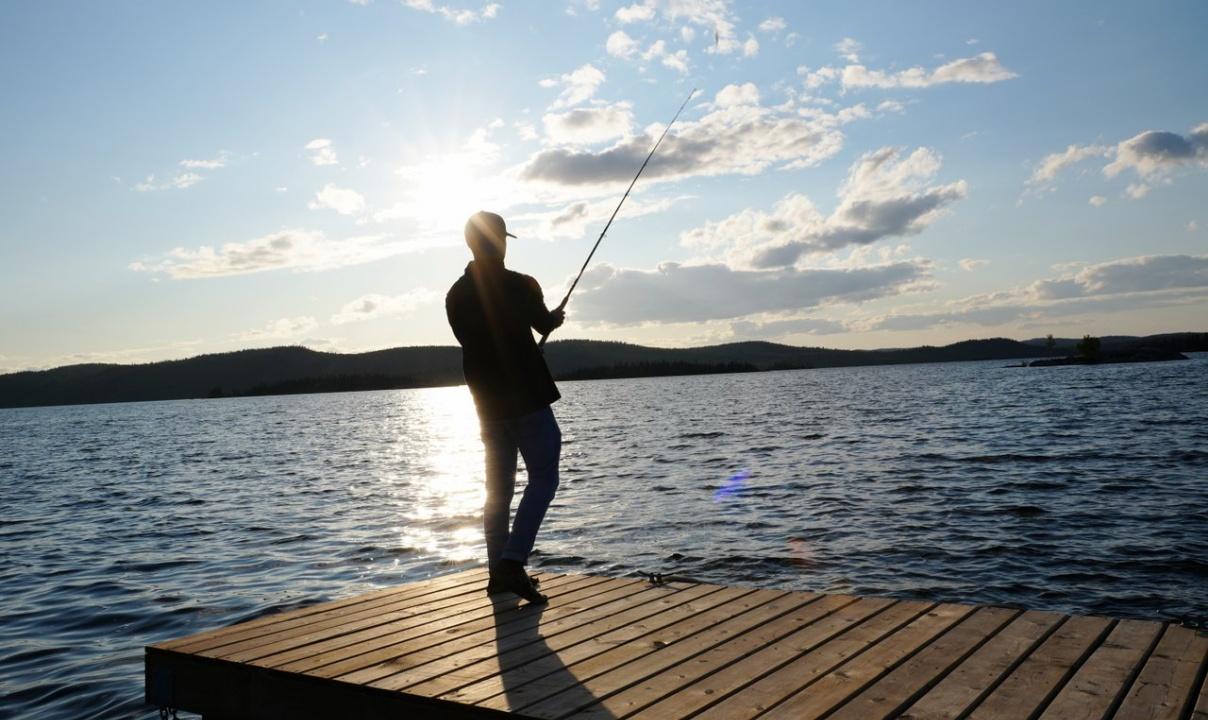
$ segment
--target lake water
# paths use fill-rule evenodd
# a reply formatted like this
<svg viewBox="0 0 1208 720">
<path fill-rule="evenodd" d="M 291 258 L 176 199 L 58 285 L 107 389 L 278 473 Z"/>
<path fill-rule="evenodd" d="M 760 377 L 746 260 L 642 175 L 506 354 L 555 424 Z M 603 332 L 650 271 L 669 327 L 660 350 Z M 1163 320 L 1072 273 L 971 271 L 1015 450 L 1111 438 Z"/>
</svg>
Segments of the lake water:
<svg viewBox="0 0 1208 720">
<path fill-rule="evenodd" d="M 1202 623 L 1208 614 L 1208 355 L 1184 363 L 1004 370 L 1001 362 L 859 368 L 561 384 L 564 399 L 555 406 L 564 432 L 563 482 L 531 563 L 546 570 L 612 574 L 658 571 L 725 583 L 992 604 Z M 0 410 L 0 716 L 94 718 L 155 717 L 142 702 L 142 646 L 261 614 L 473 566 L 481 556 L 481 452 L 471 400 L 463 388 Z"/>
</svg>

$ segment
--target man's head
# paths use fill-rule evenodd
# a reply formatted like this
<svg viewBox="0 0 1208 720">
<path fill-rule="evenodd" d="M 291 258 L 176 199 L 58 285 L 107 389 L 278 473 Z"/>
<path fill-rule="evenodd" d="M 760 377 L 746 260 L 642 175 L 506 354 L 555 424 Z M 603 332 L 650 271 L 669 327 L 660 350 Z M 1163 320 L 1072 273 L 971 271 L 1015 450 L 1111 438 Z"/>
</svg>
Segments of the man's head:
<svg viewBox="0 0 1208 720">
<path fill-rule="evenodd" d="M 505 222 L 500 215 L 485 211 L 479 211 L 470 217 L 465 226 L 464 232 L 467 245 L 471 250 L 476 260 L 493 260 L 502 261 L 506 253 L 506 237 L 517 237 L 507 232 Z"/>
</svg>

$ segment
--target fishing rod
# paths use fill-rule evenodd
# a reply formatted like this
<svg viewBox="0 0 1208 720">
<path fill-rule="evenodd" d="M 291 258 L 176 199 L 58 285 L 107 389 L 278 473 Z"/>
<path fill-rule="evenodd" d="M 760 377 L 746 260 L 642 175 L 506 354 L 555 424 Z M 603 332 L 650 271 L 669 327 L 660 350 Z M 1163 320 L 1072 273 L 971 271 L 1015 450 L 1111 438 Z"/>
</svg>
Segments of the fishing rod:
<svg viewBox="0 0 1208 720">
<path fill-rule="evenodd" d="M 652 148 L 614 210 L 563 299 L 554 312 L 564 310 L 574 290 L 620 209 L 653 156 L 673 125 L 696 92 L 694 88 L 677 111 Z M 538 345 L 538 349 L 543 349 L 550 333 L 544 333 Z"/>
</svg>

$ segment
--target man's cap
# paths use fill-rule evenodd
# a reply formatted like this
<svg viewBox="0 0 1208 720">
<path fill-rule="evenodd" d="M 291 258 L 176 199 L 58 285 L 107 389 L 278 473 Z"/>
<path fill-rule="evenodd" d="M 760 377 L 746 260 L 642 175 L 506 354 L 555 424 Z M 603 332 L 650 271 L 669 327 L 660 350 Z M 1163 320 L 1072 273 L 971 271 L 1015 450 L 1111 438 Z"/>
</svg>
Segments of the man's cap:
<svg viewBox="0 0 1208 720">
<path fill-rule="evenodd" d="M 466 224 L 465 233 L 467 241 L 483 236 L 493 241 L 499 241 L 506 237 L 518 237 L 507 231 L 504 219 L 496 213 L 485 211 L 479 211 L 470 217 Z"/>
</svg>

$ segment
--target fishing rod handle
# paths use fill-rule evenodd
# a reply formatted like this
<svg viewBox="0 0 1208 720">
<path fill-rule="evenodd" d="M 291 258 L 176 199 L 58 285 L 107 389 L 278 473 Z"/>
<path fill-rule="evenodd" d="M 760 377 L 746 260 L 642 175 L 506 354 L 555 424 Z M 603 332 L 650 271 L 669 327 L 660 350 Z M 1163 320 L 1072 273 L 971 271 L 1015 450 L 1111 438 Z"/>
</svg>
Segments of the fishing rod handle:
<svg viewBox="0 0 1208 720">
<path fill-rule="evenodd" d="M 550 333 L 543 333 L 541 338 L 537 346 L 539 350 L 543 350 Z M 557 307 L 554 312 L 561 311 L 565 309 L 569 299 L 569 292 Z"/>
</svg>

